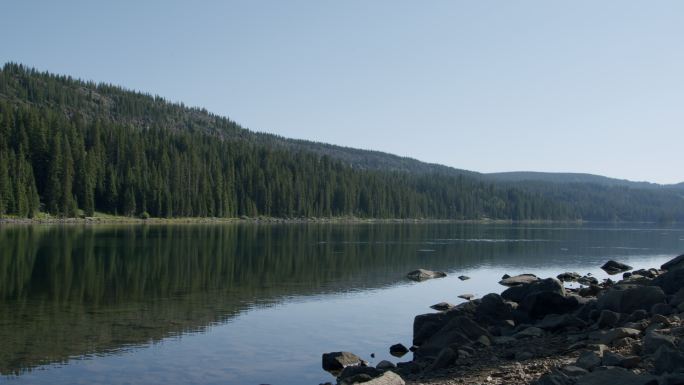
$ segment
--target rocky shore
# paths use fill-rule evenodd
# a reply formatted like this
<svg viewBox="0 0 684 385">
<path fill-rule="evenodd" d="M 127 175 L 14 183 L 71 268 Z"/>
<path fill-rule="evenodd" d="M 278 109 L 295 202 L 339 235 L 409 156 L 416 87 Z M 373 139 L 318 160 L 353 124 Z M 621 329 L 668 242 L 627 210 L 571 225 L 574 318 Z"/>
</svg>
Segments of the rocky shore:
<svg viewBox="0 0 684 385">
<path fill-rule="evenodd" d="M 323 354 L 323 368 L 336 375 L 338 385 L 462 384 L 613 385 L 684 385 L 684 254 L 657 268 L 635 270 L 617 261 L 609 261 L 601 268 L 613 276 L 622 273 L 619 280 L 607 279 L 600 282 L 595 278 L 571 272 L 562 273 L 555 278 L 542 278 L 527 274 L 511 277 L 505 275 L 499 283 L 509 287 L 500 294 L 494 293 L 453 306 L 447 303 L 433 305 L 437 312 L 415 316 L 413 328 L 413 359 L 395 365 L 384 360 L 372 368 L 355 354 L 344 352 Z M 567 282 L 577 282 L 579 287 L 565 287 Z M 430 276 L 429 272 L 421 270 L 420 278 Z M 397 353 L 403 346 L 395 345 L 391 348 Z"/>
</svg>

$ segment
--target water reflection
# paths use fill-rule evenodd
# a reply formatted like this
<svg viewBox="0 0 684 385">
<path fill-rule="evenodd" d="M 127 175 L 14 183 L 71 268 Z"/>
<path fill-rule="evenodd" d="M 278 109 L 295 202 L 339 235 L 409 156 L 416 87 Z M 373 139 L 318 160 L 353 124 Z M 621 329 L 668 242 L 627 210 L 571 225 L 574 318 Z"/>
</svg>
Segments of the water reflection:
<svg viewBox="0 0 684 385">
<path fill-rule="evenodd" d="M 43 364 L 67 362 L 70 358 L 121 351 L 184 333 L 201 331 L 211 325 L 223 323 L 254 305 L 276 303 L 294 297 L 383 287 L 403 280 L 404 273 L 419 267 L 441 270 L 468 269 L 480 266 L 517 267 L 523 266 L 560 267 L 583 261 L 590 264 L 614 255 L 678 253 L 682 245 L 682 230 L 678 228 L 567 226 L 563 227 L 454 224 L 378 224 L 370 225 L 202 225 L 85 227 L 79 226 L 0 226 L 0 373 L 17 375 Z"/>
</svg>

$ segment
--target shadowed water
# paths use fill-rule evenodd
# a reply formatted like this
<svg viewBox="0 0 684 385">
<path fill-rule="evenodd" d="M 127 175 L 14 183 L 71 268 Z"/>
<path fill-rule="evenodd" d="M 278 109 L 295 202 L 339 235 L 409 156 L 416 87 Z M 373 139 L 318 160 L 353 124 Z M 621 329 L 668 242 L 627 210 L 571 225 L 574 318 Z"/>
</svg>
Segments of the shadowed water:
<svg viewBox="0 0 684 385">
<path fill-rule="evenodd" d="M 611 257 L 638 267 L 656 266 L 684 250 L 684 230 L 680 227 L 596 225 L 369 224 L 365 225 L 292 225 L 48 226 L 0 226 L 0 383 L 23 384 L 127 384 L 150 383 L 183 384 L 297 384 L 325 382 L 333 378 L 320 370 L 320 353 L 348 349 L 370 360 L 370 353 L 377 353 L 374 361 L 391 358 L 386 347 L 398 342 L 410 345 L 412 316 L 429 311 L 428 305 L 441 301 L 459 302 L 457 295 L 468 292 L 479 295 L 503 289 L 495 283 L 503 273 L 533 272 L 544 276 L 570 270 L 603 275 L 597 267 Z M 403 279 L 406 272 L 420 267 L 449 271 L 448 278 L 416 284 Z M 472 279 L 461 282 L 456 275 L 467 274 Z"/>
</svg>

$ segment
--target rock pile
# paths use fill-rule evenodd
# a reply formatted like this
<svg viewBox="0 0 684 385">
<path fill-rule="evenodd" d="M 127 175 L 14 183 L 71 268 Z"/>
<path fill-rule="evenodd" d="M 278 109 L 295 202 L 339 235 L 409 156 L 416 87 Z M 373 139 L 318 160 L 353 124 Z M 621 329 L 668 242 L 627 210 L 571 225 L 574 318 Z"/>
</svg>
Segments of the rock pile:
<svg viewBox="0 0 684 385">
<path fill-rule="evenodd" d="M 338 384 L 371 383 L 366 381 L 381 379 L 387 384 L 403 384 L 402 376 L 409 383 L 432 384 L 480 383 L 495 384 L 585 385 L 613 383 L 623 385 L 684 385 L 684 254 L 656 269 L 642 270 L 625 273 L 620 281 L 589 282 L 587 287 L 576 289 L 565 288 L 559 279 L 524 275 L 504 278 L 500 283 L 509 287 L 500 294 L 490 294 L 435 313 L 423 314 L 415 317 L 413 328 L 413 360 L 392 366 L 384 364 L 362 381 L 350 382 L 350 375 L 338 380 Z M 567 273 L 562 276 L 563 281 L 580 280 L 579 274 Z M 603 265 L 622 269 L 624 265 L 616 262 Z M 387 378 L 388 371 L 400 375 Z"/>
</svg>

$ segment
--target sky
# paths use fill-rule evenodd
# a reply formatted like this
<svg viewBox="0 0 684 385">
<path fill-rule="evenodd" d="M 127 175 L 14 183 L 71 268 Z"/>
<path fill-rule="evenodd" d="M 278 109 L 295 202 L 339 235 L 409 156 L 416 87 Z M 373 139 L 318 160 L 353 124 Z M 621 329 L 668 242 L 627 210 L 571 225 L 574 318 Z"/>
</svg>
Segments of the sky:
<svg viewBox="0 0 684 385">
<path fill-rule="evenodd" d="M 523 170 L 591 173 L 626 179 L 667 183 L 684 182 L 681 151 L 684 143 L 684 1 L 577 0 L 571 1 L 508 1 L 292 0 L 199 1 L 0 0 L 0 62 L 14 61 L 43 70 L 147 92 L 226 116 L 253 130 L 359 148 L 378 150 L 469 170 L 488 172 Z"/>
</svg>

